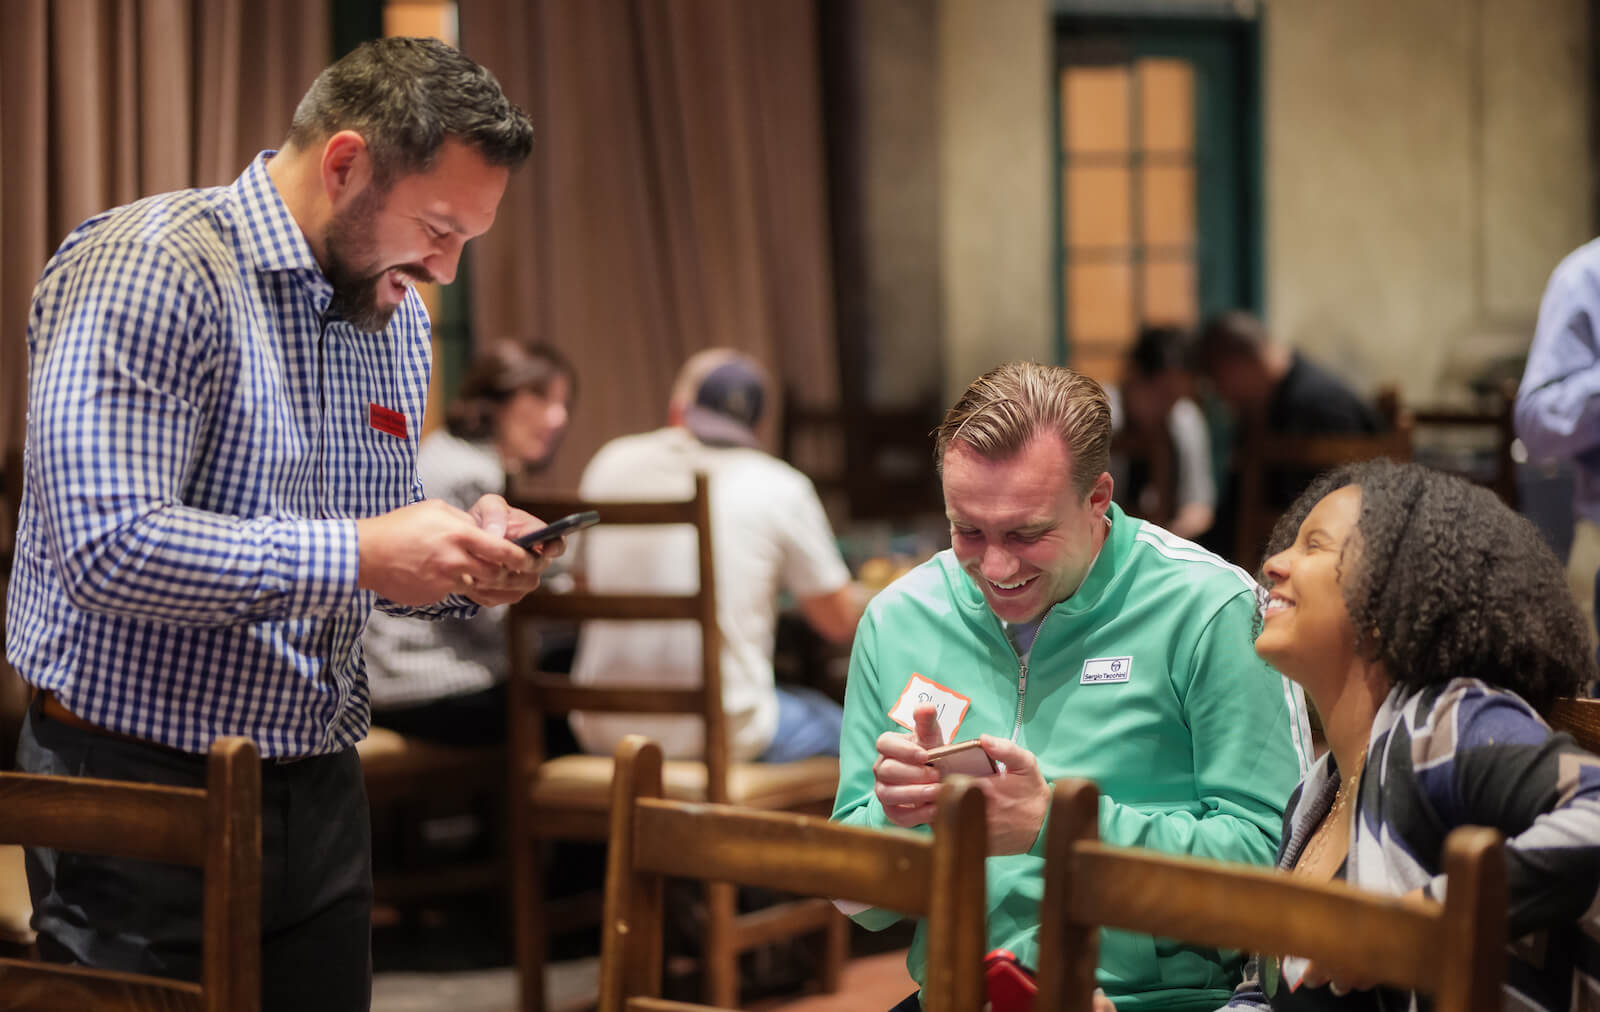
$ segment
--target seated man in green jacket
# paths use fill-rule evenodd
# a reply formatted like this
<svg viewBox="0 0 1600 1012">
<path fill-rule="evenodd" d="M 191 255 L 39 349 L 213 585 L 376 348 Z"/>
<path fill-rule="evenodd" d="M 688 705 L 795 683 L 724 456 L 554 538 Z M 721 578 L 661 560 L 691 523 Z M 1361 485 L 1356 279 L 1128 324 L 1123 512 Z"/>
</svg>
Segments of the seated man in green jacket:
<svg viewBox="0 0 1600 1012">
<path fill-rule="evenodd" d="M 849 673 L 835 820 L 861 825 L 915 827 L 930 823 L 940 774 L 925 764 L 928 747 L 976 738 L 1002 771 L 979 780 L 988 802 L 990 846 L 987 891 L 988 942 L 1035 968 L 1050 782 L 1065 775 L 1092 778 L 1102 789 L 1099 835 L 1110 844 L 1267 865 L 1274 858 L 1283 805 L 1310 760 L 1310 735 L 1301 691 L 1258 659 L 1252 648 L 1257 585 L 1245 572 L 1158 527 L 1127 516 L 1112 502 L 1112 479 L 1106 471 L 1111 430 L 1107 398 L 1097 383 L 1066 368 L 1011 362 L 974 380 L 940 426 L 935 440 L 953 546 L 898 580 L 872 600 L 856 634 Z M 1213 1009 L 1225 1002 L 1238 976 L 1238 956 L 1107 930 L 1102 937 L 1098 982 L 1121 1011 Z M 920 924 L 907 967 L 920 984 L 925 967 L 924 934 Z M 852 915 L 869 929 L 887 926 L 900 915 L 871 908 Z M 919 1009 L 915 994 L 897 1008 Z"/>
</svg>

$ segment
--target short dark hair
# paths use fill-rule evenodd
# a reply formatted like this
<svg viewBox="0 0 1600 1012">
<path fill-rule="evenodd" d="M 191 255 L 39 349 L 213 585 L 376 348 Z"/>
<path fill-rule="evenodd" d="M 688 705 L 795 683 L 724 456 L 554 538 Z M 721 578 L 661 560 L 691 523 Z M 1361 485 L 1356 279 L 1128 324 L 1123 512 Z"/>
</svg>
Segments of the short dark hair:
<svg viewBox="0 0 1600 1012">
<path fill-rule="evenodd" d="M 1265 326 L 1259 318 L 1244 310 L 1234 309 L 1215 314 L 1204 323 L 1193 346 L 1192 364 L 1195 368 L 1204 370 L 1220 359 L 1241 356 L 1259 358 L 1271 340 Z"/>
<path fill-rule="evenodd" d="M 1383 662 L 1393 682 L 1418 689 L 1466 676 L 1516 693 L 1542 714 L 1557 697 L 1574 695 L 1597 674 L 1586 622 L 1569 590 L 1562 566 L 1535 527 L 1486 488 L 1416 464 L 1379 459 L 1336 469 L 1317 478 L 1277 523 L 1267 546 L 1267 559 L 1292 544 L 1305 517 L 1322 498 L 1341 487 L 1358 486 L 1361 499 L 1356 538 L 1347 544 L 1340 562 L 1342 591 L 1362 657 Z"/>
<path fill-rule="evenodd" d="M 515 169 L 531 153 L 533 130 L 528 115 L 508 100 L 491 72 L 438 39 L 391 37 L 366 42 L 319 73 L 295 111 L 286 143 L 302 149 L 345 129 L 361 134 L 372 157 L 375 183 L 383 190 L 397 177 L 429 169 L 441 145 L 450 137 L 468 144 L 493 165 Z"/>
<path fill-rule="evenodd" d="M 446 411 L 446 425 L 451 434 L 461 439 L 480 441 L 492 438 L 496 418 L 501 407 L 518 392 L 525 389 L 547 397 L 550 385 L 558 377 L 566 378 L 570 398 L 576 398 L 577 378 L 570 361 L 552 346 L 540 343 L 525 345 L 516 340 L 504 338 L 493 342 L 476 357 L 464 377 L 456 398 Z"/>
<path fill-rule="evenodd" d="M 1129 353 L 1128 363 L 1135 374 L 1145 378 L 1153 378 L 1168 372 L 1187 372 L 1193 348 L 1193 336 L 1185 329 L 1177 326 L 1153 325 L 1141 329 Z"/>
<path fill-rule="evenodd" d="M 1017 360 L 998 366 L 973 381 L 935 430 L 935 467 L 942 476 L 944 457 L 953 443 L 963 443 L 988 460 L 1005 460 L 1018 452 L 1037 435 L 1050 432 L 1060 437 L 1071 454 L 1074 485 L 1080 495 L 1087 495 L 1098 478 L 1108 468 L 1111 431 L 1109 401 L 1102 387 L 1095 380 L 1065 367 Z"/>
</svg>

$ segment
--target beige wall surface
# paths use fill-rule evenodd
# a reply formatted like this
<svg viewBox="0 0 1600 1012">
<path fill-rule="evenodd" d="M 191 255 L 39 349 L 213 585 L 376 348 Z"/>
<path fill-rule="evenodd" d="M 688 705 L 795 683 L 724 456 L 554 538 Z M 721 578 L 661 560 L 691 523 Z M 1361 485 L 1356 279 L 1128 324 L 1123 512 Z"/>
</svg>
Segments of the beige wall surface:
<svg viewBox="0 0 1600 1012">
<path fill-rule="evenodd" d="M 1562 255 L 1590 235 L 1586 24 L 1583 0 L 1340 0 L 1279 0 L 1269 7 L 1263 30 L 1267 317 L 1276 335 L 1311 352 L 1363 388 L 1398 382 L 1409 401 L 1446 399 L 1489 358 L 1525 351 L 1545 277 Z"/>
<path fill-rule="evenodd" d="M 1053 359 L 1054 305 L 1051 258 L 1052 214 L 1050 91 L 1052 84 L 1049 10 L 1043 0 L 939 0 L 940 203 L 946 403 L 952 402 L 970 380 L 996 364 L 1015 358 Z"/>
<path fill-rule="evenodd" d="M 1309 351 L 1364 391 L 1396 382 L 1411 403 L 1459 399 L 1468 379 L 1493 360 L 1525 352 L 1544 282 L 1559 259 L 1593 234 L 1587 0 L 1266 0 L 1261 20 L 1266 317 L 1280 339 Z M 862 5 L 867 253 L 873 399 L 891 403 L 938 382 L 929 352 L 940 334 L 946 401 L 979 372 L 1008 357 L 1053 358 L 1054 334 L 1051 9 L 1046 0 L 895 0 Z"/>
</svg>

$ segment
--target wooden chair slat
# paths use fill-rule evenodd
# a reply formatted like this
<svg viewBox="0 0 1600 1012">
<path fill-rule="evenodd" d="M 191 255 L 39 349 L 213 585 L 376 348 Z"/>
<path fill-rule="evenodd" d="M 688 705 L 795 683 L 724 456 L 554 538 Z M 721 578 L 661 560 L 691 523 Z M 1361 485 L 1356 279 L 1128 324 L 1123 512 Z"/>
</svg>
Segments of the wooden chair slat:
<svg viewBox="0 0 1600 1012">
<path fill-rule="evenodd" d="M 1600 699 L 1586 698 L 1567 698 L 1556 701 L 1548 718 L 1550 726 L 1555 730 L 1569 733 L 1582 748 L 1600 755 Z"/>
<path fill-rule="evenodd" d="M 577 711 L 652 714 L 698 714 L 704 711 L 706 704 L 703 691 L 697 688 L 603 687 L 573 685 L 565 680 L 539 680 L 534 691 L 539 697 L 539 707 L 552 714 Z"/>
<path fill-rule="evenodd" d="M 1433 994 L 1437 1012 L 1490 1012 L 1501 1007 L 1507 915 L 1504 851 L 1499 832 L 1481 827 L 1458 827 L 1446 840 L 1444 868 L 1450 884 L 1445 903 L 1370 893 L 1342 883 L 1314 883 L 1281 871 L 1115 847 L 1097 842 L 1099 791 L 1088 781 L 1069 778 L 1056 782 L 1048 832 L 1044 895 L 1041 911 L 1038 1012 L 1087 1012 L 1094 986 L 1100 927 L 1119 928 L 1195 944 L 1277 955 L 1296 954 L 1342 974 Z"/>
<path fill-rule="evenodd" d="M 597 619 L 635 620 L 698 620 L 701 603 L 699 596 L 596 594 L 568 595 L 547 594 L 530 596 L 511 606 L 514 615 L 566 621 L 577 621 Z"/>
<path fill-rule="evenodd" d="M 40 1009 L 92 1009 L 98 1012 L 204 1012 L 206 1007 L 200 986 L 153 977 L 4 958 L 0 958 L 0 1012 Z"/>
<path fill-rule="evenodd" d="M 83 778 L 65 778 L 17 773 L 0 778 L 0 811 L 6 812 L 4 834 L 8 842 L 29 846 L 43 846 L 48 839 L 58 849 L 101 856 L 117 856 L 202 866 L 206 856 L 206 794 L 201 790 Z"/>
<path fill-rule="evenodd" d="M 674 877 L 697 878 L 759 886 L 796 894 L 810 894 L 822 880 L 830 882 L 833 889 L 872 905 L 910 913 L 926 907 L 925 886 L 932 873 L 932 842 L 923 835 L 887 833 L 825 823 L 809 817 L 708 805 L 683 806 L 672 802 L 641 799 L 636 818 L 636 867 Z M 848 846 L 848 863 L 840 858 Z"/>
<path fill-rule="evenodd" d="M 1433 905 L 1361 893 L 1347 887 L 1297 882 L 1271 870 L 1172 857 L 1146 851 L 1114 849 L 1102 844 L 1084 843 L 1073 849 L 1074 894 L 1069 898 L 1069 917 L 1094 922 L 1114 907 L 1116 925 L 1125 930 L 1179 939 L 1196 944 L 1253 951 L 1305 952 L 1325 948 L 1329 934 L 1351 935 L 1351 957 L 1399 987 L 1435 991 L 1438 965 L 1428 958 Z"/>
</svg>

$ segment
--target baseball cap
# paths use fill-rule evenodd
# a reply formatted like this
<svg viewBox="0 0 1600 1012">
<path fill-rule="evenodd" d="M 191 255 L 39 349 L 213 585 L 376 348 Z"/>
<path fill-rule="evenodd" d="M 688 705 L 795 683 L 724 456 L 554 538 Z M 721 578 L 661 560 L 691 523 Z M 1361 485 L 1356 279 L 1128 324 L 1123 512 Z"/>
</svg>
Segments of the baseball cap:
<svg viewBox="0 0 1600 1012">
<path fill-rule="evenodd" d="M 765 379 L 753 362 L 736 357 L 714 368 L 701 380 L 693 402 L 685 411 L 684 424 L 701 442 L 711 445 L 726 445 L 759 448 L 760 442 L 755 430 L 763 409 L 765 392 Z"/>
</svg>

